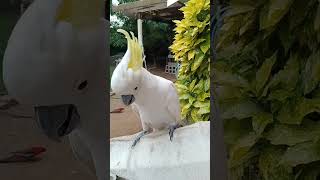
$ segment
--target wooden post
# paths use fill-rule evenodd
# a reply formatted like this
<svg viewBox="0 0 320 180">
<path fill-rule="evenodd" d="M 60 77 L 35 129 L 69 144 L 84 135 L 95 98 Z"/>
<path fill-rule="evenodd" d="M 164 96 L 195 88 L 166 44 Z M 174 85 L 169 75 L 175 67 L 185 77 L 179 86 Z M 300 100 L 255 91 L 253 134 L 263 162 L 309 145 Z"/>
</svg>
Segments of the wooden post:
<svg viewBox="0 0 320 180">
<path fill-rule="evenodd" d="M 141 46 L 142 45 L 143 47 L 143 37 L 142 26 L 142 22 L 143 22 L 141 18 L 140 20 L 140 16 L 138 20 L 137 19 L 138 29 L 138 40 Z"/>
<path fill-rule="evenodd" d="M 138 28 L 138 40 L 139 44 L 143 47 L 143 31 L 142 26 L 143 20 L 142 22 L 141 16 L 142 15 L 138 14 L 137 24 Z M 147 65 L 146 63 L 145 56 L 142 58 L 144 58 L 143 61 L 145 67 L 147 70 Z M 144 53 L 143 54 L 144 56 Z"/>
</svg>

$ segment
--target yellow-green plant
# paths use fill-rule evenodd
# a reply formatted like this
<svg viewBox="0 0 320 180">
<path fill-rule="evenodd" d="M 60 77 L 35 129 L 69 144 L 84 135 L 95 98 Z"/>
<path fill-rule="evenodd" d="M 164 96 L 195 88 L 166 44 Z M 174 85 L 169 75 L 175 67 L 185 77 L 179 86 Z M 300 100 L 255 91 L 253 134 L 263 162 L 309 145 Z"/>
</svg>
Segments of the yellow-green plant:
<svg viewBox="0 0 320 180">
<path fill-rule="evenodd" d="M 210 105 L 210 92 L 209 88 L 210 82 L 210 11 L 210 0 L 191 0 L 186 3 L 186 5 L 180 9 L 184 13 L 184 17 L 181 21 L 175 20 L 176 27 L 174 30 L 176 33 L 173 44 L 170 48 L 175 57 L 175 60 L 181 64 L 176 85 L 179 93 L 182 110 L 182 117 L 192 121 L 192 122 L 203 121 L 209 121 Z"/>
</svg>

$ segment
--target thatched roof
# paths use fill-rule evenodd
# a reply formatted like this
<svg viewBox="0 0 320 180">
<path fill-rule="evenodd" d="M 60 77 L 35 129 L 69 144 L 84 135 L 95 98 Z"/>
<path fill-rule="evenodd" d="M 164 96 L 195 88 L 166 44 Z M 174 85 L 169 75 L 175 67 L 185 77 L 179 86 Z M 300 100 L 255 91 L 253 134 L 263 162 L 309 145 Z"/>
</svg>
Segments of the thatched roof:
<svg viewBox="0 0 320 180">
<path fill-rule="evenodd" d="M 177 3 L 169 7 L 167 7 L 167 0 L 140 0 L 142 1 L 138 1 L 117 5 L 119 6 L 113 6 L 112 9 L 114 12 L 118 12 L 122 13 L 127 16 L 135 18 L 145 19 L 159 21 L 171 21 L 175 19 L 181 19 L 183 16 L 182 12 L 178 10 L 183 6 L 183 3 Z"/>
</svg>

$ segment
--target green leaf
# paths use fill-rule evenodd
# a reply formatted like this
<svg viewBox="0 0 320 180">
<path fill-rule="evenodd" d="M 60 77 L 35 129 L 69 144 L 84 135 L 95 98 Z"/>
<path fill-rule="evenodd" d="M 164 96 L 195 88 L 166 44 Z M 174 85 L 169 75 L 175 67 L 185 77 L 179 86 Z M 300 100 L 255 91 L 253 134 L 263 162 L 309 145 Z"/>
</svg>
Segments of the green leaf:
<svg viewBox="0 0 320 180">
<path fill-rule="evenodd" d="M 316 162 L 310 163 L 306 165 L 305 165 L 301 168 L 301 172 L 296 179 L 299 180 L 316 180 L 319 176 L 320 162 L 318 161 Z"/>
<path fill-rule="evenodd" d="M 307 120 L 300 125 L 294 125 L 278 124 L 278 123 L 266 134 L 265 138 L 269 140 L 271 144 L 276 145 L 286 145 L 291 146 L 300 143 L 313 140 L 319 138 L 320 134 L 320 123 L 311 121 L 312 120 Z"/>
<path fill-rule="evenodd" d="M 190 98 L 190 94 L 186 93 L 182 94 L 180 94 L 179 99 L 189 99 Z"/>
<path fill-rule="evenodd" d="M 283 70 L 281 70 L 276 74 L 273 77 L 266 87 L 264 89 L 262 96 L 265 96 L 270 88 L 272 88 L 278 85 L 278 84 L 282 84 L 284 88 L 288 91 L 289 90 L 295 89 L 299 76 L 299 68 L 300 68 L 297 54 L 293 55 L 291 55 L 285 66 Z M 275 94 L 282 94 L 280 93 L 286 94 L 288 93 L 280 92 L 282 93 L 278 92 Z M 279 89 L 276 89 L 276 91 L 279 91 Z"/>
<path fill-rule="evenodd" d="M 190 109 L 189 108 L 193 105 L 189 103 L 187 104 L 182 106 L 182 107 L 181 111 L 182 115 L 186 115 L 189 111 Z"/>
<path fill-rule="evenodd" d="M 217 59 L 228 59 L 232 57 L 233 56 L 238 53 L 241 46 L 242 45 L 238 42 L 239 43 L 234 44 L 236 43 L 232 43 L 232 44 L 228 46 L 223 49 L 220 50 L 218 54 L 217 52 Z"/>
<path fill-rule="evenodd" d="M 192 72 L 196 71 L 201 64 L 204 58 L 205 58 L 205 54 L 201 51 L 198 53 L 196 53 L 195 60 L 192 65 L 191 70 Z"/>
<path fill-rule="evenodd" d="M 293 93 L 287 90 L 283 89 L 274 89 L 276 90 L 272 90 L 269 95 L 268 98 L 268 100 L 273 101 L 279 101 L 283 102 L 287 99 L 291 97 L 293 94 Z"/>
<path fill-rule="evenodd" d="M 205 80 L 204 88 L 204 92 L 205 90 L 207 92 L 210 88 L 210 78 L 209 78 Z"/>
<path fill-rule="evenodd" d="M 248 5 L 232 4 L 231 8 L 232 7 L 231 11 L 230 9 L 228 13 L 226 16 L 228 17 L 235 16 L 241 14 L 247 13 L 251 11 L 255 10 L 255 7 Z"/>
<path fill-rule="evenodd" d="M 251 160 L 259 155 L 259 152 L 257 148 L 252 147 L 252 148 L 249 149 L 249 151 L 243 151 L 243 155 L 242 153 L 241 156 L 236 157 L 238 158 L 230 159 L 228 161 L 228 165 L 229 169 L 243 168 L 244 169 L 249 166 L 250 166 L 250 162 L 251 164 L 253 160 Z M 244 178 L 241 175 L 239 180 L 241 180 L 241 178 Z M 240 153 L 241 151 L 241 150 L 239 151 Z M 241 153 L 237 154 L 240 155 L 240 154 Z M 241 149 L 243 150 L 245 149 Z"/>
<path fill-rule="evenodd" d="M 205 101 L 205 102 L 196 101 L 193 105 L 193 106 L 198 108 L 205 107 L 210 107 L 210 102 Z"/>
<path fill-rule="evenodd" d="M 193 90 L 195 93 L 196 91 L 194 90 L 199 90 L 197 92 L 200 93 L 202 92 L 204 88 L 203 89 L 204 85 L 204 80 L 202 79 L 194 86 Z"/>
<path fill-rule="evenodd" d="M 260 135 L 264 130 L 267 125 L 273 122 L 273 118 L 272 114 L 264 112 L 260 112 L 262 113 L 259 113 L 253 116 L 252 121 L 252 125 L 253 129 L 256 133 Z"/>
<path fill-rule="evenodd" d="M 255 18 L 256 14 L 254 13 L 250 13 L 249 15 L 244 18 L 245 20 L 246 18 L 246 20 L 242 26 L 241 27 L 239 31 L 239 35 L 241 36 L 242 35 L 250 29 L 255 21 Z"/>
<path fill-rule="evenodd" d="M 190 50 L 188 53 L 188 60 L 190 60 L 194 58 L 196 51 L 194 50 Z"/>
<path fill-rule="evenodd" d="M 304 78 L 304 93 L 305 95 L 311 92 L 314 88 L 318 86 L 320 79 L 320 60 L 319 62 L 320 56 L 320 51 L 318 51 L 310 56 L 307 61 L 304 72 L 303 76 Z"/>
<path fill-rule="evenodd" d="M 176 83 L 175 86 L 179 89 L 188 90 L 188 87 L 184 85 L 179 83 L 180 84 Z"/>
<path fill-rule="evenodd" d="M 197 39 L 193 46 L 197 46 L 198 45 L 204 41 L 206 41 L 206 39 L 202 38 L 201 39 Z"/>
<path fill-rule="evenodd" d="M 248 82 L 245 79 L 238 75 L 230 73 L 231 72 L 224 72 L 217 69 L 213 69 L 214 75 L 213 82 L 219 85 L 228 85 L 234 87 L 246 87 L 248 86 Z"/>
<path fill-rule="evenodd" d="M 291 180 L 293 179 L 292 170 L 293 172 L 292 167 L 291 167 L 287 165 L 283 165 L 279 164 L 279 162 L 284 153 L 285 152 L 283 148 L 278 147 L 274 146 L 269 146 L 264 148 L 259 158 L 259 170 L 261 173 L 263 177 L 263 179 L 270 180 Z"/>
<path fill-rule="evenodd" d="M 291 102 L 287 102 L 280 111 L 277 117 L 277 118 L 281 123 L 290 124 L 300 124 L 304 117 L 309 114 L 313 112 L 320 112 L 320 107 L 319 109 L 320 104 L 320 100 L 318 99 L 309 99 L 301 98 L 299 99 Z"/>
<path fill-rule="evenodd" d="M 189 104 L 193 104 L 196 100 L 196 98 L 192 96 L 191 96 L 188 98 Z"/>
<path fill-rule="evenodd" d="M 198 114 L 202 114 L 200 115 L 210 113 L 210 106 L 203 106 L 205 107 L 200 107 L 199 112 L 198 110 Z"/>
<path fill-rule="evenodd" d="M 301 164 L 306 164 L 320 160 L 320 153 L 319 149 L 320 147 L 320 143 L 318 142 L 308 141 L 310 142 L 305 142 L 288 148 L 281 160 L 281 163 L 286 164 L 287 164 L 294 167 Z"/>
<path fill-rule="evenodd" d="M 283 103 L 279 101 L 271 101 L 270 104 L 270 109 L 273 114 L 278 113 L 280 110 L 281 109 L 283 108 Z"/>
<path fill-rule="evenodd" d="M 197 100 L 200 101 L 205 101 L 210 100 L 206 98 L 210 98 L 210 93 L 209 92 L 207 93 L 203 93 L 198 96 Z"/>
<path fill-rule="evenodd" d="M 246 119 L 239 120 L 237 119 L 228 119 L 224 120 L 224 138 L 226 145 L 235 144 L 237 140 L 241 137 L 246 135 L 247 134 L 251 131 L 251 122 L 246 120 Z"/>
<path fill-rule="evenodd" d="M 235 162 L 240 160 L 247 155 L 247 154 L 250 150 L 252 146 L 256 143 L 259 138 L 254 132 L 250 132 L 250 133 L 244 136 L 237 140 L 235 144 L 231 147 L 230 152 L 230 160 L 231 162 Z"/>
<path fill-rule="evenodd" d="M 200 48 L 201 50 L 204 54 L 207 53 L 207 52 L 210 48 L 210 39 L 207 40 L 203 43 L 200 45 Z"/>
<path fill-rule="evenodd" d="M 198 110 L 199 109 L 195 108 L 191 110 L 191 115 L 193 122 L 201 121 L 201 117 L 199 113 L 198 114 Z"/>
<path fill-rule="evenodd" d="M 272 26 L 263 30 L 263 35 L 262 39 L 265 40 L 272 35 L 275 31 L 277 26 Z"/>
<path fill-rule="evenodd" d="M 305 18 L 310 11 L 310 7 L 313 6 L 314 2 L 313 4 L 314 1 L 309 1 L 307 4 L 307 1 L 303 0 L 295 0 L 293 4 L 292 4 L 289 21 L 290 25 L 290 30 L 292 30 L 299 25 L 305 20 Z"/>
<path fill-rule="evenodd" d="M 229 86 L 219 86 L 215 88 L 215 90 L 217 95 L 217 99 L 220 101 L 226 101 L 234 99 L 238 99 L 240 98 L 242 93 L 241 92 L 239 88 L 237 88 Z"/>
<path fill-rule="evenodd" d="M 189 86 L 188 90 L 191 91 L 193 90 L 197 81 L 197 79 L 194 79 Z"/>
<path fill-rule="evenodd" d="M 280 1 L 276 0 L 270 0 L 268 4 L 263 7 L 263 9 L 260 14 L 260 30 L 266 29 L 277 24 L 283 17 L 288 11 L 293 1 L 294 0 L 284 0 Z"/>
<path fill-rule="evenodd" d="M 275 52 L 270 58 L 266 59 L 260 68 L 257 72 L 256 75 L 256 91 L 259 92 L 263 88 L 265 84 L 268 80 L 273 66 L 276 60 L 277 56 L 277 52 Z"/>
<path fill-rule="evenodd" d="M 248 100 L 241 100 L 237 102 L 235 102 L 233 103 L 225 107 L 228 107 L 224 109 L 221 108 L 223 112 L 222 111 L 221 117 L 225 119 L 229 119 L 234 118 L 241 119 L 251 117 L 255 115 L 260 112 L 261 112 L 260 108 L 254 103 Z"/>
<path fill-rule="evenodd" d="M 281 23 L 281 29 L 279 31 L 279 37 L 282 44 L 285 50 L 285 54 L 287 54 L 287 53 L 291 47 L 295 39 L 295 36 L 290 33 L 290 31 L 289 27 L 287 23 L 283 23 L 282 25 Z"/>
</svg>

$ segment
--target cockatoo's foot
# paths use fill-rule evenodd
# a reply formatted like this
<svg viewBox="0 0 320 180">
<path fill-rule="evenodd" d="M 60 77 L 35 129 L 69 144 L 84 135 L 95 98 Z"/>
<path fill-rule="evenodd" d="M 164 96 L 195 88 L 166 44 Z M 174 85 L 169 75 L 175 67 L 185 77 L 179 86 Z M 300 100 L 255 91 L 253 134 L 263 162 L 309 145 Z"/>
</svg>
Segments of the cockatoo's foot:
<svg viewBox="0 0 320 180">
<path fill-rule="evenodd" d="M 135 139 L 133 144 L 132 144 L 131 148 L 134 148 L 136 144 L 140 141 L 141 137 L 142 137 L 150 132 L 147 131 L 143 131 L 139 133 Z"/>
<path fill-rule="evenodd" d="M 175 124 L 177 125 L 170 125 L 169 128 L 169 133 L 170 141 L 172 141 L 174 131 L 178 128 L 183 126 L 179 124 Z"/>
</svg>

